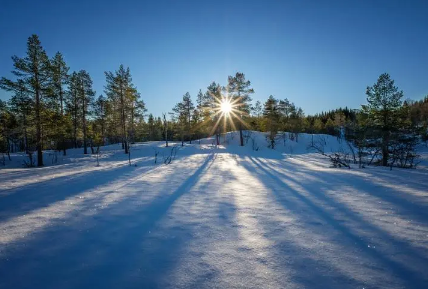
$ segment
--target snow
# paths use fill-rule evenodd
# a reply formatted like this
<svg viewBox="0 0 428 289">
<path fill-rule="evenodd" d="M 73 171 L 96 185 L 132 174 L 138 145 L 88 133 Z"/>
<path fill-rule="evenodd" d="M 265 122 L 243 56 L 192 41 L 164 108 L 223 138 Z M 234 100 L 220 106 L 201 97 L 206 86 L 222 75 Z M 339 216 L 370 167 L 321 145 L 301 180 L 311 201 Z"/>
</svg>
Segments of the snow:
<svg viewBox="0 0 428 289">
<path fill-rule="evenodd" d="M 60 157 L 58 165 L 41 168 L 23 169 L 18 155 L 5 169 L 0 170 L 0 288 L 428 288 L 428 170 L 423 166 L 415 170 L 393 169 L 374 167 L 359 169 L 355 166 L 350 170 L 330 168 L 326 159 L 306 149 L 313 136 L 301 134 L 297 142 L 288 139 L 275 150 L 268 149 L 264 134 L 252 132 L 252 137 L 260 148 L 254 152 L 250 139 L 245 147 L 238 147 L 238 134 L 227 134 L 219 147 L 213 146 L 213 139 L 206 139 L 179 149 L 175 160 L 169 165 L 162 164 L 162 155 L 168 155 L 171 148 L 165 148 L 162 142 L 135 144 L 132 148 L 132 166 L 128 165 L 127 157 L 118 145 L 103 147 L 98 168 L 94 156 L 81 154 L 81 150 L 70 150 L 67 157 Z M 344 143 L 334 137 L 324 136 L 330 150 L 345 149 Z M 154 165 L 154 149 L 159 150 L 158 163 Z M 421 147 L 421 155 L 426 156 L 425 149 Z"/>
</svg>

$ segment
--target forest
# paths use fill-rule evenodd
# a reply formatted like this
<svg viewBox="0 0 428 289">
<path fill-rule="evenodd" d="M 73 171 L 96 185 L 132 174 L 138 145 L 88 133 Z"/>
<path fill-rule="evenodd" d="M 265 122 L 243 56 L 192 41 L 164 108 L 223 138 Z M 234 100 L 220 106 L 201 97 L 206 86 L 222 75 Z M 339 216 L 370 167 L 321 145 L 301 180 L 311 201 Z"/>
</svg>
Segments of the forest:
<svg viewBox="0 0 428 289">
<path fill-rule="evenodd" d="M 25 166 L 43 166 L 43 150 L 61 151 L 64 156 L 69 148 L 82 148 L 85 154 L 98 152 L 100 146 L 121 142 L 124 153 L 128 153 L 133 143 L 148 141 L 175 141 L 188 142 L 215 135 L 216 143 L 220 144 L 220 135 L 229 131 L 240 130 L 240 144 L 244 145 L 244 131 L 253 130 L 267 133 L 267 146 L 273 150 L 283 132 L 290 132 L 289 137 L 297 142 L 300 133 L 333 135 L 347 140 L 355 150 L 354 159 L 369 159 L 372 164 L 413 168 L 417 163 L 417 153 L 415 149 L 418 144 L 427 140 L 428 114 L 428 96 L 418 101 L 406 99 L 403 92 L 396 87 L 390 75 L 385 73 L 366 88 L 367 103 L 358 108 L 340 108 L 312 115 L 305 115 L 304 110 L 294 104 L 291 97 L 266 96 L 266 102 L 252 101 L 253 87 L 242 71 L 229 76 L 225 85 L 214 81 L 204 89 L 200 89 L 194 100 L 189 92 L 185 92 L 180 101 L 160 116 L 151 115 L 133 81 L 130 68 L 120 65 L 116 71 L 105 71 L 104 91 L 100 93 L 93 90 L 91 77 L 86 70 L 71 71 L 60 51 L 52 56 L 47 55 L 37 35 L 28 37 L 26 55 L 22 57 L 12 56 L 14 79 L 0 78 L 0 88 L 11 92 L 11 99 L 4 101 L 0 99 L 0 152 L 3 156 L 3 163 L 13 152 L 24 152 L 29 156 Z M 321 148 L 314 145 L 315 149 L 322 152 Z"/>
</svg>

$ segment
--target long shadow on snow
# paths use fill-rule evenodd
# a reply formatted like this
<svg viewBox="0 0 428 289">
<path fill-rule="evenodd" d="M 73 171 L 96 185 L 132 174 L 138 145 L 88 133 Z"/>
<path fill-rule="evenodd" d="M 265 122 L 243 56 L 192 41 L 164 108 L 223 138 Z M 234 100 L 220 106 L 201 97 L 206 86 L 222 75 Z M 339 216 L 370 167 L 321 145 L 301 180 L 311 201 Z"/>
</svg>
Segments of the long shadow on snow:
<svg viewBox="0 0 428 289">
<path fill-rule="evenodd" d="M 209 181 L 204 185 L 199 186 L 199 191 L 204 193 L 197 195 L 205 198 L 201 201 L 208 205 L 210 209 L 204 210 L 203 214 L 209 214 L 211 210 L 216 212 L 216 217 L 212 217 L 209 222 L 199 221 L 198 227 L 194 229 L 198 234 L 192 239 L 192 248 L 188 246 L 189 250 L 196 246 L 196 250 L 191 250 L 191 252 L 185 252 L 185 256 L 191 255 L 191 259 L 185 263 L 192 271 L 188 273 L 192 275 L 186 277 L 190 279 L 186 284 L 174 284 L 172 280 L 167 280 L 167 282 L 163 282 L 164 288 L 192 288 L 196 289 L 203 288 L 211 288 L 215 284 L 219 284 L 219 279 L 224 270 L 230 269 L 231 264 L 222 270 L 217 267 L 216 264 L 211 264 L 212 259 L 207 258 L 207 254 L 214 254 L 210 247 L 206 247 L 207 243 L 214 247 L 218 250 L 218 244 L 226 244 L 232 240 L 237 242 L 240 238 L 239 233 L 237 228 L 239 225 L 236 220 L 237 208 L 235 202 L 235 198 L 233 193 L 228 194 L 227 199 L 223 196 L 218 200 L 217 194 L 214 204 L 212 199 L 214 194 L 222 193 L 214 191 L 209 186 Z M 232 174 L 228 174 L 225 179 L 224 176 L 221 181 L 225 183 L 236 180 Z M 227 258 L 231 256 L 222 252 L 222 257 Z M 204 220 L 206 218 L 198 218 Z"/>
<path fill-rule="evenodd" d="M 277 252 L 273 255 L 277 257 L 273 260 L 267 260 L 269 264 L 274 263 L 278 263 L 280 267 L 275 269 L 279 272 L 289 270 L 291 283 L 299 284 L 298 288 L 327 288 L 331 289 L 335 288 L 339 289 L 348 288 L 365 288 L 367 285 L 353 277 L 340 271 L 328 260 L 320 259 L 319 256 L 315 257 L 312 252 L 303 246 L 299 245 L 299 241 L 291 240 L 282 240 L 276 240 L 272 248 Z M 276 228 L 280 227 L 277 221 L 268 220 L 262 223 L 267 228 Z M 297 207 L 298 203 L 289 202 L 287 208 L 291 211 L 293 206 Z M 281 288 L 286 288 L 290 285 L 290 281 L 286 281 L 285 283 L 281 284 Z M 293 236 L 293 234 L 284 229 L 281 234 Z M 277 196 L 274 197 L 278 200 Z"/>
<path fill-rule="evenodd" d="M 404 198 L 401 191 L 390 187 L 386 187 L 379 183 L 373 183 L 373 180 L 367 177 L 359 175 L 351 175 L 335 170 L 334 173 L 324 172 L 320 173 L 313 170 L 297 168 L 293 167 L 292 169 L 298 172 L 305 174 L 309 173 L 314 176 L 316 176 L 325 183 L 329 183 L 338 185 L 344 184 L 348 185 L 352 184 L 352 187 L 356 189 L 367 193 L 384 201 L 394 204 L 394 206 L 399 206 L 398 214 L 406 217 L 407 219 L 410 215 L 412 219 L 417 220 L 423 223 L 426 223 L 428 219 L 428 207 L 421 202 L 420 198 L 406 193 Z M 376 187 L 379 187 L 383 190 L 372 190 Z M 326 180 L 326 176 L 329 176 L 329 182 Z M 390 179 L 392 183 L 396 180 Z M 285 162 L 284 166 L 288 166 Z M 376 172 L 372 175 L 376 176 Z"/>
<path fill-rule="evenodd" d="M 413 247 L 409 244 L 400 240 L 397 240 L 394 236 L 390 234 L 378 227 L 367 222 L 354 212 L 341 203 L 336 201 L 324 194 L 318 194 L 312 193 L 313 196 L 318 199 L 325 202 L 327 204 L 333 204 L 334 208 L 351 216 L 351 220 L 357 220 L 359 224 L 363 224 L 365 228 L 370 227 L 372 231 L 375 231 L 382 236 L 382 239 L 393 240 L 394 247 L 404 248 L 408 251 L 412 252 L 413 258 L 417 259 L 421 259 L 420 261 L 428 263 L 428 259 L 422 257 L 422 251 L 419 247 L 418 249 Z M 269 164 L 265 162 L 259 160 L 260 163 L 268 168 L 274 172 L 279 176 L 285 178 L 294 183 L 304 188 L 306 191 L 311 192 L 314 186 L 311 187 L 309 187 L 303 183 L 300 183 L 295 179 L 284 173 L 279 171 Z M 334 184 L 336 187 L 342 183 L 338 183 L 334 177 L 329 177 L 330 184 Z M 323 187 L 327 182 L 323 182 L 323 184 L 315 185 L 316 188 L 320 189 L 322 192 L 322 189 L 329 190 L 329 187 Z M 364 192 L 370 195 L 371 191 L 368 190 Z"/>
<path fill-rule="evenodd" d="M 15 193 L 0 198 L 0 223 L 6 222 L 14 217 L 30 213 L 31 211 L 46 207 L 53 203 L 64 200 L 72 196 L 81 194 L 83 192 L 115 181 L 128 176 L 126 175 L 136 176 L 139 174 L 145 174 L 157 167 L 151 165 L 141 166 L 136 168 L 126 165 L 108 170 L 95 171 L 83 173 L 77 177 L 60 177 L 43 182 L 43 184 L 37 183 L 26 186 L 22 188 L 15 189 Z"/>
<path fill-rule="evenodd" d="M 244 267 L 248 270 L 246 281 L 240 285 L 250 288 L 261 288 L 273 282 L 279 286 L 284 288 L 290 285 L 290 280 L 309 288 L 343 288 L 344 283 L 354 288 L 358 287 L 362 288 L 364 284 L 351 277 L 339 272 L 330 264 L 326 261 L 322 260 L 315 260 L 309 251 L 293 241 L 283 242 L 274 241 L 273 247 L 277 253 L 269 252 L 265 255 L 252 248 L 254 244 L 248 243 L 241 244 L 237 247 L 236 256 L 229 256 L 234 261 L 232 262 L 228 259 L 227 254 L 222 256 L 225 258 L 223 262 L 229 265 L 224 267 L 224 271 L 219 273 L 217 269 L 205 270 L 201 270 L 206 273 L 198 276 L 193 276 L 193 281 L 185 288 L 207 288 L 215 284 L 222 284 L 215 280 L 223 273 L 229 274 L 237 270 L 242 262 L 248 262 L 249 265 Z M 214 232 L 218 242 L 231 241 L 239 242 L 242 237 L 239 232 L 240 224 L 237 217 L 236 198 L 233 192 L 230 196 L 234 201 L 223 201 L 219 203 L 218 213 L 220 218 L 218 224 L 221 228 L 220 232 Z M 261 232 L 263 232 L 264 237 L 271 240 L 271 230 L 276 231 L 278 227 L 278 222 L 256 213 Z M 269 280 L 265 283 L 259 279 L 253 280 L 259 271 L 253 272 L 251 271 L 266 265 L 267 270 L 272 270 L 275 276 L 275 281 Z M 210 234 L 214 230 L 211 226 L 207 225 L 197 231 L 202 231 L 206 234 Z M 226 180 L 222 179 L 223 182 L 233 181 L 229 173 Z M 297 270 L 291 270 L 287 276 L 283 275 L 287 270 L 293 268 Z M 225 288 L 232 287 L 234 284 L 224 284 Z M 316 269 L 308 275 L 308 268 Z M 267 208 L 257 207 L 257 210 L 262 210 Z M 331 272 L 335 275 L 333 280 L 331 277 Z M 201 257 L 205 254 L 201 252 Z M 327 269 L 319 269 L 317 268 L 329 268 Z M 239 161 L 237 165 L 242 164 Z"/>
<path fill-rule="evenodd" d="M 301 183 L 296 179 L 290 176 L 294 173 L 289 170 L 286 171 L 290 173 L 290 175 L 283 171 L 279 171 L 271 164 L 265 161 L 259 160 L 260 164 L 265 166 L 275 172 L 278 176 L 286 178 L 292 182 L 301 186 L 307 191 L 311 191 L 314 187 L 321 189 L 329 190 L 333 186 L 337 188 L 342 185 L 346 186 L 350 186 L 360 192 L 377 197 L 381 200 L 385 201 L 379 194 L 378 192 L 371 189 L 378 184 L 374 183 L 370 186 L 365 184 L 361 185 L 362 182 L 358 182 L 355 186 L 350 178 L 350 175 L 339 171 L 333 173 L 325 172 L 321 175 L 317 172 L 311 171 L 310 174 L 316 176 L 315 186 L 308 186 L 304 183 Z M 410 202 L 400 198 L 389 203 L 394 207 L 394 214 L 395 212 L 398 216 L 401 211 L 407 220 L 410 215 L 413 219 L 420 220 L 423 224 L 428 220 L 427 211 L 416 203 Z M 353 215 L 352 219 L 358 219 L 362 223 L 366 224 L 364 220 L 358 215 L 341 203 L 336 201 L 324 194 L 313 194 L 313 196 L 323 200 L 328 203 L 334 203 L 338 207 L 342 208 L 343 211 L 348 211 Z M 309 171 L 298 176 L 304 178 L 308 175 Z M 388 235 L 387 237 L 393 237 L 379 228 L 378 229 Z M 353 175 L 353 177 L 361 177 L 357 176 Z M 391 192 L 383 192 L 387 194 Z M 419 253 L 414 254 L 419 256 Z M 411 208 L 407 208 L 408 205 Z"/>
<path fill-rule="evenodd" d="M 300 284 L 299 288 L 362 288 L 367 285 L 344 273 L 339 272 L 333 265 L 326 260 L 314 258 L 313 253 L 309 250 L 293 240 L 282 240 L 274 239 L 273 249 L 277 252 L 272 255 L 279 256 L 273 260 L 266 260 L 268 264 L 274 264 L 275 273 L 282 275 L 283 270 L 290 270 L 290 279 L 282 282 L 281 287 L 286 287 L 291 285 L 290 280 L 293 283 Z M 303 213 L 298 209 L 301 205 L 291 200 L 284 201 L 283 197 L 272 188 L 272 182 L 260 177 L 257 173 L 253 174 L 264 184 L 266 188 L 270 188 L 274 193 L 274 197 L 280 204 L 291 212 L 294 211 L 297 218 Z M 281 230 L 281 234 L 285 234 L 285 236 L 292 236 L 296 234 L 288 234 L 287 229 L 283 228 L 278 224 L 279 220 L 274 220 L 270 218 L 262 218 L 258 216 L 261 221 L 261 226 L 265 227 L 264 234 L 265 238 L 271 239 L 271 234 L 275 234 L 275 231 Z M 253 167 L 247 165 L 244 160 L 240 163 L 249 171 L 254 171 Z"/>
<path fill-rule="evenodd" d="M 346 227 L 335 220 L 330 214 L 314 203 L 309 199 L 298 192 L 291 188 L 278 177 L 250 157 L 250 160 L 263 172 L 279 185 L 288 189 L 287 191 L 293 194 L 297 198 L 310 208 L 334 228 L 339 231 L 346 237 L 351 240 L 360 247 L 366 249 L 367 243 L 358 236 L 354 234 Z M 426 284 L 426 279 L 422 279 L 419 275 L 402 264 L 388 258 L 375 250 L 366 251 L 364 252 L 377 260 L 382 264 L 384 268 L 388 268 L 402 281 L 412 288 L 415 288 L 415 285 L 421 286 L 417 288 L 423 288 L 424 284 Z M 353 217 L 358 219 L 360 218 L 343 206 L 336 203 L 335 206 Z M 371 225 L 361 220 L 358 220 L 361 222 L 377 234 L 381 234 L 388 235 L 375 228 Z M 284 206 L 284 196 L 274 191 L 280 201 Z M 395 245 L 399 246 L 408 245 L 399 241 L 394 241 Z M 329 202 L 335 204 L 332 200 L 325 198 Z M 413 252 L 413 250 L 407 246 L 407 249 Z M 411 255 L 415 256 L 416 252 Z M 304 187 L 307 191 L 308 187 Z M 303 184 L 298 184 L 303 187 Z M 289 178 L 284 175 L 281 176 Z"/>
<path fill-rule="evenodd" d="M 159 249 L 145 248 L 141 251 L 141 244 L 149 235 L 176 200 L 189 191 L 212 160 L 212 154 L 203 163 L 175 192 L 166 197 L 159 197 L 140 210 L 123 215 L 113 217 L 107 222 L 97 221 L 93 229 L 76 234 L 79 224 L 75 224 L 72 232 L 69 226 L 65 227 L 59 223 L 45 233 L 37 235 L 37 239 L 26 243 L 19 249 L 19 254 L 8 255 L 0 261 L 0 287 L 13 288 L 119 288 L 127 285 L 127 288 L 158 288 L 157 284 L 163 277 L 163 273 L 173 267 L 179 256 L 180 248 L 184 243 L 185 239 L 162 239 Z M 128 284 L 130 271 L 137 271 L 142 276 L 133 278 L 134 284 Z M 64 234 L 68 234 L 72 240 L 71 244 L 63 238 Z M 48 252 L 39 252 L 38 248 L 45 248 Z M 119 208 L 125 200 L 114 205 Z M 109 248 L 102 253 L 100 248 Z M 180 236 L 188 234 L 185 230 Z M 85 223 L 84 219 L 78 223 Z"/>
</svg>

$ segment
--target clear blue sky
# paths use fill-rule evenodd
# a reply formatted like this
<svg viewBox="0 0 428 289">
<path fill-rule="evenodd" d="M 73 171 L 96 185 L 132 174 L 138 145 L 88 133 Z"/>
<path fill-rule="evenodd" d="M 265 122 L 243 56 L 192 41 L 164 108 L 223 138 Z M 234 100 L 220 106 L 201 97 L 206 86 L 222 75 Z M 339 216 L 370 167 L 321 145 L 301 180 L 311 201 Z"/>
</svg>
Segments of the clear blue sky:
<svg viewBox="0 0 428 289">
<path fill-rule="evenodd" d="M 264 101 L 271 94 L 278 98 L 288 98 L 310 114 L 342 106 L 357 108 L 365 101 L 365 86 L 373 84 L 381 73 L 388 72 L 404 92 L 406 98 L 419 99 L 428 94 L 428 1 L 381 0 L 353 1 L 282 1 L 278 0 L 252 1 L 188 1 L 184 0 L 168 1 L 90 1 L 72 0 L 68 1 L 0 0 L 0 76 L 12 77 L 12 55 L 25 56 L 27 38 L 34 33 L 38 34 L 44 47 L 51 57 L 56 51 L 61 51 L 72 70 L 86 69 L 91 74 L 97 94 L 103 93 L 104 71 L 116 70 L 121 63 L 130 67 L 135 82 L 149 111 L 157 115 L 170 110 L 188 90 L 194 99 L 200 88 L 204 90 L 213 81 L 226 84 L 227 76 L 239 71 L 244 72 L 255 90 L 254 100 Z M 0 98 L 5 99 L 10 96 L 1 90 Z"/>
</svg>

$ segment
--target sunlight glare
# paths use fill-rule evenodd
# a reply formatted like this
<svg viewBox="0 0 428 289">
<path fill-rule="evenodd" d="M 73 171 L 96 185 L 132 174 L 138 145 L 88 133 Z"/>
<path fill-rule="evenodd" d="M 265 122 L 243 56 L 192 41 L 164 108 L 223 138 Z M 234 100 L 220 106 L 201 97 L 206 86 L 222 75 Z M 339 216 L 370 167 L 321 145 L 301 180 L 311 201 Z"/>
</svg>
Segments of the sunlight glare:
<svg viewBox="0 0 428 289">
<path fill-rule="evenodd" d="M 229 114 L 231 112 L 232 108 L 231 102 L 227 99 L 223 99 L 225 100 L 222 100 L 221 105 L 221 111 L 226 114 Z"/>
</svg>

